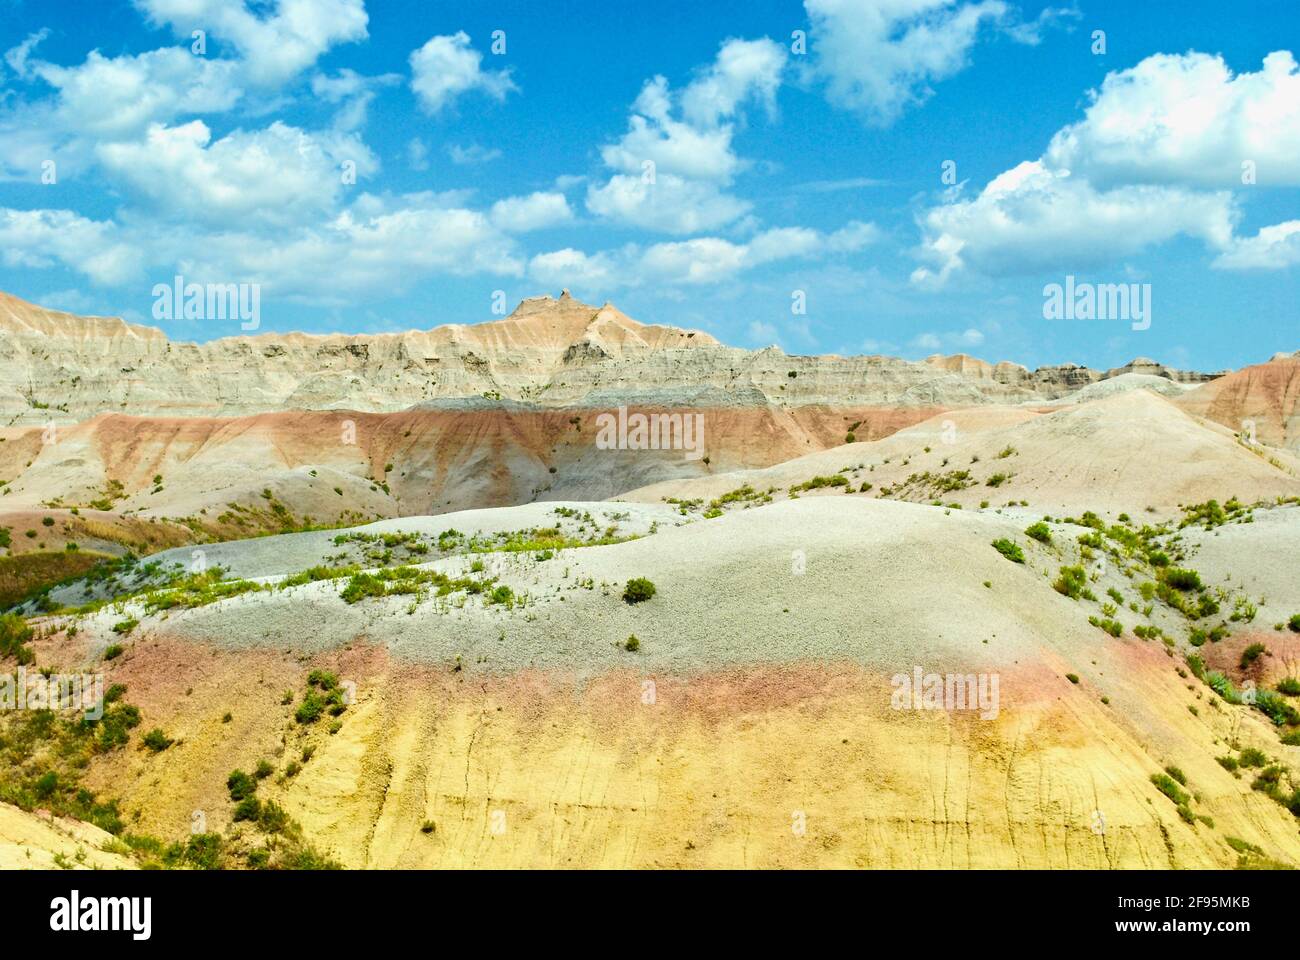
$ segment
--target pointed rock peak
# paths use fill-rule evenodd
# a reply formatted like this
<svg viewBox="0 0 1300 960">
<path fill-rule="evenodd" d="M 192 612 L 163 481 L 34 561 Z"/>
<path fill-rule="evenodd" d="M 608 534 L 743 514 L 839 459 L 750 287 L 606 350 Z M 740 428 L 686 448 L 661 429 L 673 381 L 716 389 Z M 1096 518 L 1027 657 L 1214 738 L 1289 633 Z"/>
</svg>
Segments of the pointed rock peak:
<svg viewBox="0 0 1300 960">
<path fill-rule="evenodd" d="M 572 298 L 571 294 L 568 288 L 563 288 L 559 300 L 564 301 L 571 300 Z"/>
</svg>

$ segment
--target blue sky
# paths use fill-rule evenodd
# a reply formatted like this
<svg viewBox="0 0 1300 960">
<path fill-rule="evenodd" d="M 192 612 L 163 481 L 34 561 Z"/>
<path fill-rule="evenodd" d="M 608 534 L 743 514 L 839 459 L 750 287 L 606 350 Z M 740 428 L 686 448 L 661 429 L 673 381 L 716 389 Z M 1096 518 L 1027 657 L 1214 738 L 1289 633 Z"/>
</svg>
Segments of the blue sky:
<svg viewBox="0 0 1300 960">
<path fill-rule="evenodd" d="M 791 353 L 970 353 L 990 360 L 1115 366 L 1140 354 L 1199 369 L 1235 367 L 1300 347 L 1300 71 L 1300 22 L 1287 0 L 1232 4 L 973 0 L 832 0 L 656 5 L 580 2 L 427 3 L 404 0 L 106 0 L 96 3 L 0 1 L 0 289 L 52 306 L 160 325 L 174 338 L 203 339 L 240 333 L 234 320 L 154 320 L 153 287 L 180 272 L 190 282 L 261 284 L 261 330 L 386 331 L 492 319 L 497 291 L 509 302 L 568 286 L 583 300 L 614 303 L 639 320 L 699 327 L 736 346 L 778 344 Z M 1126 320 L 1044 320 L 1043 288 L 1070 275 L 1082 282 L 1151 284 L 1151 328 L 1134 331 Z M 205 49 L 193 51 L 193 30 L 204 30 Z M 807 311 L 791 311 L 798 290 Z"/>
</svg>

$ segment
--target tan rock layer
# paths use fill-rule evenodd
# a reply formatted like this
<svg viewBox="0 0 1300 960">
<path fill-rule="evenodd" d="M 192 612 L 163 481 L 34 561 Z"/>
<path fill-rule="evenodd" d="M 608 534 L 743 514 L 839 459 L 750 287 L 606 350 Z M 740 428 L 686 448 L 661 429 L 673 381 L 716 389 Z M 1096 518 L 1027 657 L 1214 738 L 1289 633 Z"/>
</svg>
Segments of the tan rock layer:
<svg viewBox="0 0 1300 960">
<path fill-rule="evenodd" d="M 216 321 L 212 332 L 233 334 L 200 344 L 170 341 L 161 331 L 111 318 L 87 318 L 49 310 L 0 293 L 0 415 L 11 423 L 81 420 L 106 411 L 165 416 L 244 415 L 287 409 L 349 409 L 386 412 L 437 400 L 476 398 L 532 403 L 548 407 L 608 405 L 658 392 L 660 404 L 680 406 L 730 404 L 947 406 L 1057 398 L 1103 377 L 1137 368 L 1130 366 L 1105 374 L 1072 365 L 1030 371 L 1013 364 L 989 365 L 960 356 L 915 363 L 884 357 L 789 356 L 774 346 L 753 352 L 724 346 L 704 332 L 638 323 L 608 304 L 596 308 L 568 297 L 527 299 L 506 319 L 474 325 L 453 324 L 401 333 L 364 335 L 240 334 L 237 320 Z M 1179 380 L 1201 377 L 1158 368 Z"/>
</svg>

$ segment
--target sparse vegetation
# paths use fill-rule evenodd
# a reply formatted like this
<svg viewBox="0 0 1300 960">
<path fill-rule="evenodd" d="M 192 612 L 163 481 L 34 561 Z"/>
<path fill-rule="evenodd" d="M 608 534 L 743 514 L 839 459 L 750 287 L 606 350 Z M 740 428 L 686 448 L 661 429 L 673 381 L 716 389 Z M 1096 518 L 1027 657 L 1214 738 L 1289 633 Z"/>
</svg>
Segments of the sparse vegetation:
<svg viewBox="0 0 1300 960">
<path fill-rule="evenodd" d="M 646 601 L 652 598 L 656 592 L 656 587 L 651 581 L 645 578 L 632 578 L 627 581 L 622 597 L 628 604 L 634 604 Z"/>
<path fill-rule="evenodd" d="M 167 736 L 160 728 L 153 728 L 142 737 L 142 745 L 155 753 L 162 752 L 172 745 L 175 741 Z"/>
<path fill-rule="evenodd" d="M 1022 549 L 1018 545 L 1006 538 L 1000 538 L 993 541 L 991 545 L 1004 557 L 1013 562 L 1022 564 L 1026 561 Z"/>
<path fill-rule="evenodd" d="M 1052 539 L 1051 531 L 1046 523 L 1039 521 L 1026 528 L 1025 533 L 1033 539 L 1045 544 L 1050 544 Z"/>
</svg>

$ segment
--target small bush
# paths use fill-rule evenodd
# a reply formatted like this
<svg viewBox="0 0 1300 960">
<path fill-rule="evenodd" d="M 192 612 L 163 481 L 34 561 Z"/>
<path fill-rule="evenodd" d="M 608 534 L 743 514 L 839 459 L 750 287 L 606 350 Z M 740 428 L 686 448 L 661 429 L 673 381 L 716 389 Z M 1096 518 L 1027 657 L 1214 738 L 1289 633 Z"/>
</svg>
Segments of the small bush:
<svg viewBox="0 0 1300 960">
<path fill-rule="evenodd" d="M 155 728 L 144 735 L 142 742 L 145 747 L 156 753 L 161 752 L 165 750 L 174 743 L 173 739 L 166 736 L 164 732 L 159 728 Z"/>
<path fill-rule="evenodd" d="M 255 780 L 247 774 L 240 770 L 235 770 L 229 775 L 226 783 L 231 800 L 238 802 L 252 796 L 256 792 L 257 784 Z"/>
<path fill-rule="evenodd" d="M 295 718 L 299 724 L 310 724 L 318 720 L 325 708 L 325 700 L 314 690 L 309 690 L 295 713 Z"/>
<path fill-rule="evenodd" d="M 1243 650 L 1240 659 L 1240 667 L 1244 670 L 1248 668 L 1261 656 L 1267 652 L 1267 648 L 1261 643 L 1252 643 Z"/>
<path fill-rule="evenodd" d="M 124 647 L 120 644 L 111 644 L 104 650 L 103 659 L 106 661 L 111 661 L 121 655 L 124 651 Z"/>
<path fill-rule="evenodd" d="M 116 624 L 111 628 L 114 633 L 125 636 L 129 635 L 140 622 L 134 618 L 129 618 Z"/>
<path fill-rule="evenodd" d="M 1173 766 L 1165 766 L 1165 772 L 1182 786 L 1187 786 L 1187 778 L 1180 768 Z"/>
<path fill-rule="evenodd" d="M 1178 806 L 1183 807 L 1189 803 L 1190 797 L 1173 778 L 1164 773 L 1152 775 L 1150 779 L 1157 789 Z"/>
<path fill-rule="evenodd" d="M 1079 678 L 1076 674 L 1070 673 L 1066 673 L 1066 679 L 1073 684 L 1079 684 Z"/>
<path fill-rule="evenodd" d="M 1300 695 L 1300 680 L 1293 677 L 1287 677 L 1279 681 L 1276 686 L 1278 692 L 1288 696 L 1296 696 Z"/>
<path fill-rule="evenodd" d="M 1197 571 L 1179 568 L 1170 568 L 1165 572 L 1164 582 L 1169 586 L 1184 592 L 1202 589 L 1202 582 Z"/>
<path fill-rule="evenodd" d="M 1248 747 L 1241 750 L 1239 756 L 1239 765 L 1244 768 L 1261 767 L 1267 763 L 1267 756 L 1261 751 L 1252 747 Z"/>
<path fill-rule="evenodd" d="M 1300 612 L 1290 617 L 1287 624 L 1289 629 L 1293 632 L 1300 633 Z"/>
<path fill-rule="evenodd" d="M 255 770 L 254 775 L 257 779 L 267 779 L 275 770 L 269 762 L 264 759 L 259 761 Z"/>
<path fill-rule="evenodd" d="M 257 814 L 257 821 L 262 830 L 270 834 L 282 833 L 289 827 L 290 819 L 286 811 L 278 804 L 273 801 L 268 801 L 262 804 Z"/>
<path fill-rule="evenodd" d="M 256 797 L 250 795 L 239 801 L 236 806 L 232 817 L 235 822 L 257 820 L 261 812 L 261 805 Z"/>
<path fill-rule="evenodd" d="M 637 652 L 640 648 L 640 641 L 635 635 L 631 635 L 624 644 L 624 649 L 629 652 Z"/>
<path fill-rule="evenodd" d="M 1012 562 L 1024 564 L 1025 560 L 1022 549 L 1018 545 L 1006 538 L 999 538 L 990 544 L 1004 557 Z"/>
<path fill-rule="evenodd" d="M 337 675 L 329 671 L 317 670 L 313 670 L 308 674 L 307 681 L 308 685 L 315 687 L 327 692 L 334 689 L 338 684 L 338 680 Z"/>
<path fill-rule="evenodd" d="M 646 601 L 653 597 L 656 592 L 655 585 L 649 580 L 645 578 L 632 578 L 627 581 L 623 594 L 623 598 L 627 603 L 632 604 Z"/>
<path fill-rule="evenodd" d="M 1085 592 L 1087 580 L 1085 571 L 1082 566 L 1062 566 L 1059 575 L 1053 586 L 1058 592 L 1074 600 L 1078 600 Z"/>
<path fill-rule="evenodd" d="M 1040 521 L 1029 526 L 1025 531 L 1026 535 L 1042 543 L 1047 544 L 1051 543 L 1052 537 L 1050 529 L 1046 523 Z"/>
<path fill-rule="evenodd" d="M 0 657 L 14 657 L 21 666 L 34 663 L 34 653 L 25 644 L 33 637 L 33 632 L 24 619 L 16 614 L 4 614 L 0 619 Z"/>
</svg>

